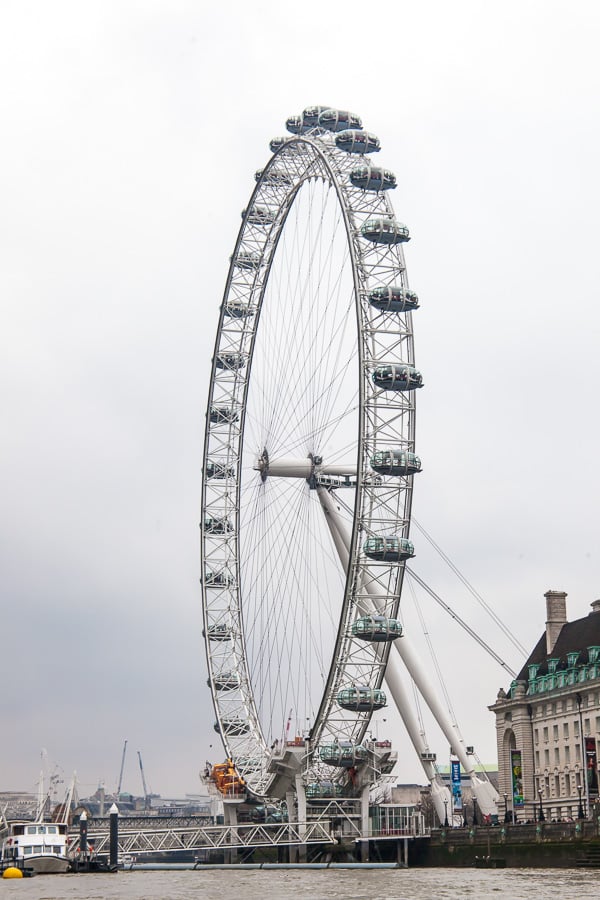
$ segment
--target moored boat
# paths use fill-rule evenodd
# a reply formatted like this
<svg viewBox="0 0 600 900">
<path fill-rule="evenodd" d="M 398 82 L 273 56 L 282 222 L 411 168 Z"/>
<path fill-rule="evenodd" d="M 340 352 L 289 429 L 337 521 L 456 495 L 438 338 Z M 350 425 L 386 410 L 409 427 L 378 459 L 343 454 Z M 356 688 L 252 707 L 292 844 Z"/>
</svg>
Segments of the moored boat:
<svg viewBox="0 0 600 900">
<path fill-rule="evenodd" d="M 9 864 L 19 868 L 31 869 L 37 874 L 64 873 L 69 869 L 70 863 L 67 854 L 67 825 L 63 823 L 27 822 L 8 822 L 8 831 L 2 843 L 1 860 L 2 869 Z"/>
</svg>

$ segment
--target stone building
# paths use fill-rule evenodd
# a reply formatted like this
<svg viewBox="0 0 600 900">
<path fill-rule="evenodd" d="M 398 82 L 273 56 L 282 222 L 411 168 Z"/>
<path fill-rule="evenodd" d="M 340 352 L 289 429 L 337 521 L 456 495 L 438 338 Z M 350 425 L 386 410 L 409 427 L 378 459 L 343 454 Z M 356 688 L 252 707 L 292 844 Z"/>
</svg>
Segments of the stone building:
<svg viewBox="0 0 600 900">
<path fill-rule="evenodd" d="M 500 814 L 504 805 L 508 818 L 516 817 L 520 821 L 542 818 L 548 821 L 587 816 L 592 804 L 598 801 L 598 742 L 600 738 L 600 600 L 593 601 L 590 615 L 572 622 L 567 621 L 565 592 L 548 590 L 546 594 L 546 628 L 508 692 L 501 689 L 494 704 L 489 707 L 496 717 L 500 804 Z"/>
</svg>

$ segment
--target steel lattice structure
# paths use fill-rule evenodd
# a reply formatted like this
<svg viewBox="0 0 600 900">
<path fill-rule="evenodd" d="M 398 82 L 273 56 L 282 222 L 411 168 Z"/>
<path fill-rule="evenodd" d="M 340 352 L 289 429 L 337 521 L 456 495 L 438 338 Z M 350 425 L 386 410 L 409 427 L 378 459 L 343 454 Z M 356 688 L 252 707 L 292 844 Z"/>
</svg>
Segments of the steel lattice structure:
<svg viewBox="0 0 600 900">
<path fill-rule="evenodd" d="M 341 692 L 359 685 L 381 704 L 386 702 L 381 688 L 392 641 L 365 641 L 356 636 L 356 622 L 376 614 L 391 623 L 397 618 L 406 557 L 413 554 L 409 539 L 413 474 L 421 468 L 415 453 L 415 388 L 422 384 L 414 365 L 412 311 L 419 303 L 409 288 L 402 246 L 408 231 L 396 221 L 387 189 L 396 185 L 392 174 L 375 166 L 363 150 L 378 151 L 380 143 L 347 114 L 315 107 L 287 123 L 296 134 L 270 142 L 274 153 L 260 173 L 242 219 L 227 278 L 212 363 L 203 459 L 201 554 L 204 633 L 211 691 L 219 729 L 227 754 L 256 796 L 268 796 L 274 777 L 269 764 L 274 751 L 287 737 L 293 720 L 295 733 L 310 733 L 310 748 L 343 741 L 360 746 L 376 704 L 350 710 L 340 705 Z M 393 452 L 401 463 L 394 470 L 373 464 Z"/>
</svg>

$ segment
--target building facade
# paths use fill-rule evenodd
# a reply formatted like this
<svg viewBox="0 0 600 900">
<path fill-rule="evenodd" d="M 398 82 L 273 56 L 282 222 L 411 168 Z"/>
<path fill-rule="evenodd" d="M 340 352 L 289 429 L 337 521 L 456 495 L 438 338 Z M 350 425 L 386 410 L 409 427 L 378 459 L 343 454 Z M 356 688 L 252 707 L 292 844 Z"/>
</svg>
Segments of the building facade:
<svg viewBox="0 0 600 900">
<path fill-rule="evenodd" d="M 598 776 L 597 765 L 600 736 L 600 600 L 593 601 L 590 615 L 568 623 L 566 611 L 566 592 L 548 590 L 546 594 L 546 628 L 522 669 L 507 691 L 501 689 L 494 704 L 489 707 L 496 717 L 500 802 L 508 819 L 527 820 L 567 820 L 589 815 L 593 803 L 598 803 Z"/>
</svg>

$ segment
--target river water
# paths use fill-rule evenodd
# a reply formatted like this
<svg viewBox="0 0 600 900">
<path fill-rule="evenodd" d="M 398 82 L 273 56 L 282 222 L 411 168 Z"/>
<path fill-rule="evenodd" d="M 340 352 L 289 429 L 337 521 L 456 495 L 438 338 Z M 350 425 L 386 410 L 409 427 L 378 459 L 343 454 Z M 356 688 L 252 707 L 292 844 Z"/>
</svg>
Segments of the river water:
<svg viewBox="0 0 600 900">
<path fill-rule="evenodd" d="M 467 898 L 491 900 L 495 897 L 513 900 L 543 900 L 571 896 L 578 900 L 597 899 L 599 891 L 597 871 L 581 869 L 523 869 L 489 870 L 427 868 L 429 869 L 280 871 L 221 870 L 120 872 L 116 874 L 89 874 L 37 876 L 30 879 L 0 880 L 0 900 L 107 900 L 195 900 L 284 900 L 289 897 L 304 900 L 441 900 Z"/>
</svg>

